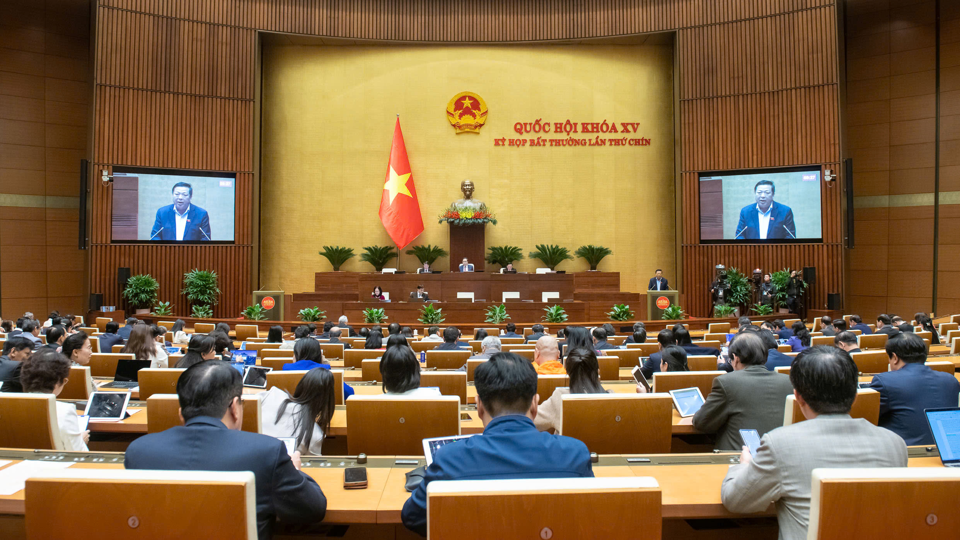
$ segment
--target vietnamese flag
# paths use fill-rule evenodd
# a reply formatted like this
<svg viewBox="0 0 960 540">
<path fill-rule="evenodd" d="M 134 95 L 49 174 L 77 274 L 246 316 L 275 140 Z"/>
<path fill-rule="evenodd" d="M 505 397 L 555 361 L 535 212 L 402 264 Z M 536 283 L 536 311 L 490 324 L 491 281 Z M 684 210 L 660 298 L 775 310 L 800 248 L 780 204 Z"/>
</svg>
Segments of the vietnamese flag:
<svg viewBox="0 0 960 540">
<path fill-rule="evenodd" d="M 379 212 L 379 216 L 387 232 L 400 250 L 412 242 L 424 229 L 418 199 L 398 118 L 397 118 Z"/>
</svg>

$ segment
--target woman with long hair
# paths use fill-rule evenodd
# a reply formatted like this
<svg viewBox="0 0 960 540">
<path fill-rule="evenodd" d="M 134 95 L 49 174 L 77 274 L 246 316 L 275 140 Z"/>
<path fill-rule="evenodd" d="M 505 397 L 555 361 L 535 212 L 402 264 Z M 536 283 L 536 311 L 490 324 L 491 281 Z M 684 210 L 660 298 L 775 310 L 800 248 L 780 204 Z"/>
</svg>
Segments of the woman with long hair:
<svg viewBox="0 0 960 540">
<path fill-rule="evenodd" d="M 672 345 L 665 348 L 661 351 L 661 359 L 660 372 L 689 371 L 687 360 L 687 352 L 680 345 Z"/>
<path fill-rule="evenodd" d="M 134 326 L 131 332 L 130 337 L 120 352 L 128 354 L 133 354 L 135 359 L 140 360 L 151 360 L 151 368 L 168 368 L 168 356 L 162 345 L 154 340 L 154 333 L 152 328 L 144 324 L 139 324 Z"/>
<path fill-rule="evenodd" d="M 207 335 L 199 334 L 194 334 L 189 341 L 187 352 L 180 360 L 175 367 L 178 368 L 188 368 L 193 365 L 205 361 L 215 359 L 215 339 Z"/>
<path fill-rule="evenodd" d="M 283 343 L 283 327 L 279 325 L 274 325 L 269 329 L 267 337 L 265 343 Z"/>
<path fill-rule="evenodd" d="M 915 314 L 914 319 L 918 325 L 923 329 L 921 330 L 931 332 L 931 344 L 936 345 L 940 345 L 941 343 L 938 333 L 930 317 L 925 313 L 919 312 Z"/>
<path fill-rule="evenodd" d="M 382 335 L 379 330 L 377 331 L 371 331 L 367 337 L 364 345 L 364 349 L 372 350 L 381 349 L 383 348 L 383 342 Z"/>
<path fill-rule="evenodd" d="M 327 369 L 315 368 L 308 371 L 299 382 L 292 397 L 279 387 L 274 387 L 261 394 L 261 413 L 263 434 L 275 437 L 295 437 L 297 450 L 305 454 L 321 455 L 322 442 L 329 428 L 335 408 L 334 375 Z"/>
<path fill-rule="evenodd" d="M 794 335 L 787 340 L 787 342 L 791 347 L 791 352 L 800 352 L 810 347 L 811 339 L 810 333 L 803 322 L 798 320 L 790 327 Z"/>
<path fill-rule="evenodd" d="M 565 357 L 564 353 L 579 348 L 595 350 L 591 333 L 587 328 L 576 326 L 571 326 L 566 329 L 565 341 L 562 353 Z"/>
<path fill-rule="evenodd" d="M 556 388 L 553 394 L 539 406 L 534 422 L 538 430 L 543 431 L 553 429 L 559 434 L 561 430 L 560 421 L 562 409 L 562 394 L 601 394 L 607 392 L 600 383 L 599 374 L 599 366 L 596 353 L 592 346 L 572 348 L 564 360 L 564 367 L 569 377 L 570 383 L 569 387 Z"/>
<path fill-rule="evenodd" d="M 390 395 L 417 396 L 427 396 L 431 397 L 439 395 L 438 388 L 420 388 L 420 364 L 416 355 L 410 347 L 394 346 L 387 348 L 381 358 L 379 368 L 383 382 L 383 393 Z"/>
<path fill-rule="evenodd" d="M 172 340 L 172 345 L 188 345 L 190 341 L 190 335 L 185 332 L 185 320 L 177 319 L 170 330 L 173 335 Z"/>
</svg>

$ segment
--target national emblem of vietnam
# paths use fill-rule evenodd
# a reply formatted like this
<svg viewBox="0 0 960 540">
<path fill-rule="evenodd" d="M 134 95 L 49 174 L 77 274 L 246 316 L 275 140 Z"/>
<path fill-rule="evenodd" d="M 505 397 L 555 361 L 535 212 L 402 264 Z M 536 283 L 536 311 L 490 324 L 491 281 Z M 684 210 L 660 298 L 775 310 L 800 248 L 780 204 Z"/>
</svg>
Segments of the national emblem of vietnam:
<svg viewBox="0 0 960 540">
<path fill-rule="evenodd" d="M 479 96 L 471 92 L 461 92 L 453 97 L 449 102 L 446 109 L 447 118 L 458 134 L 467 132 L 474 133 L 479 133 L 480 128 L 485 124 L 488 111 L 487 107 L 483 99 Z"/>
</svg>

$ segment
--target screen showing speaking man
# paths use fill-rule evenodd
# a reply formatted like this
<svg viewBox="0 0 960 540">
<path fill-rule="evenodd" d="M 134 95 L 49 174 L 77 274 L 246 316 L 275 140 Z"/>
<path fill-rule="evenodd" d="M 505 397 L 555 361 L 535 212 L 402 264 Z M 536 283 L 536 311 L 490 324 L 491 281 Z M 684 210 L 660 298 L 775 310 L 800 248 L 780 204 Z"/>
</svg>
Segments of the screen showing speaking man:
<svg viewBox="0 0 960 540">
<path fill-rule="evenodd" d="M 133 241 L 178 243 L 229 242 L 234 240 L 235 200 L 235 176 L 229 174 L 124 169 L 114 172 L 113 201 L 113 241 Z"/>
<path fill-rule="evenodd" d="M 716 173 L 700 174 L 701 241 L 789 242 L 796 241 L 820 241 L 821 235 L 820 169 L 776 170 L 757 172 Z"/>
</svg>

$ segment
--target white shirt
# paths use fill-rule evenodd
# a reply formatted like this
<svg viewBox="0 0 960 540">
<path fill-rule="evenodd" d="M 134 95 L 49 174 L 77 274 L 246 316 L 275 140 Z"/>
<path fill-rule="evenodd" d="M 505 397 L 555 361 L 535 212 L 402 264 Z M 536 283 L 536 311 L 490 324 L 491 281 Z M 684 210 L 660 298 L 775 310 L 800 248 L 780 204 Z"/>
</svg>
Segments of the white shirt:
<svg viewBox="0 0 960 540">
<path fill-rule="evenodd" d="M 82 435 L 79 428 L 79 421 L 76 406 L 72 403 L 56 401 L 57 419 L 60 433 L 60 437 L 64 450 L 69 451 L 88 451 L 87 445 L 83 442 Z"/>
<path fill-rule="evenodd" d="M 662 282 L 661 278 L 656 278 L 656 290 L 659 291 L 661 290 L 661 284 Z"/>
<path fill-rule="evenodd" d="M 262 433 L 274 437 L 296 437 L 295 428 L 302 406 L 296 403 L 291 403 L 287 405 L 282 416 L 277 419 L 280 408 L 286 399 L 290 397 L 288 393 L 279 387 L 274 387 L 257 395 L 261 401 L 261 413 Z M 302 443 L 297 450 L 304 454 L 321 455 L 321 451 L 324 435 L 319 426 L 314 421 L 312 435 L 309 448 L 304 447 Z"/>
<path fill-rule="evenodd" d="M 432 334 L 423 338 L 421 341 L 428 342 L 442 342 L 443 338 L 436 334 Z"/>
<path fill-rule="evenodd" d="M 474 266 L 473 264 L 469 264 L 465 265 L 461 264 L 460 267 L 460 271 L 463 272 L 473 272 L 474 270 Z"/>
<path fill-rule="evenodd" d="M 176 206 L 174 206 L 176 225 L 176 239 L 181 242 L 184 239 L 185 229 L 188 221 L 187 217 L 190 207 L 189 204 L 187 208 L 182 215 L 176 210 Z"/>
<path fill-rule="evenodd" d="M 759 239 L 767 239 L 768 230 L 773 206 L 772 202 L 766 213 L 762 212 L 759 207 L 759 205 L 757 206 L 759 229 Z"/>
<path fill-rule="evenodd" d="M 438 387 L 419 387 L 402 393 L 395 393 L 389 392 L 383 395 L 386 396 L 401 396 L 423 398 L 438 397 L 442 396 Z"/>
</svg>

